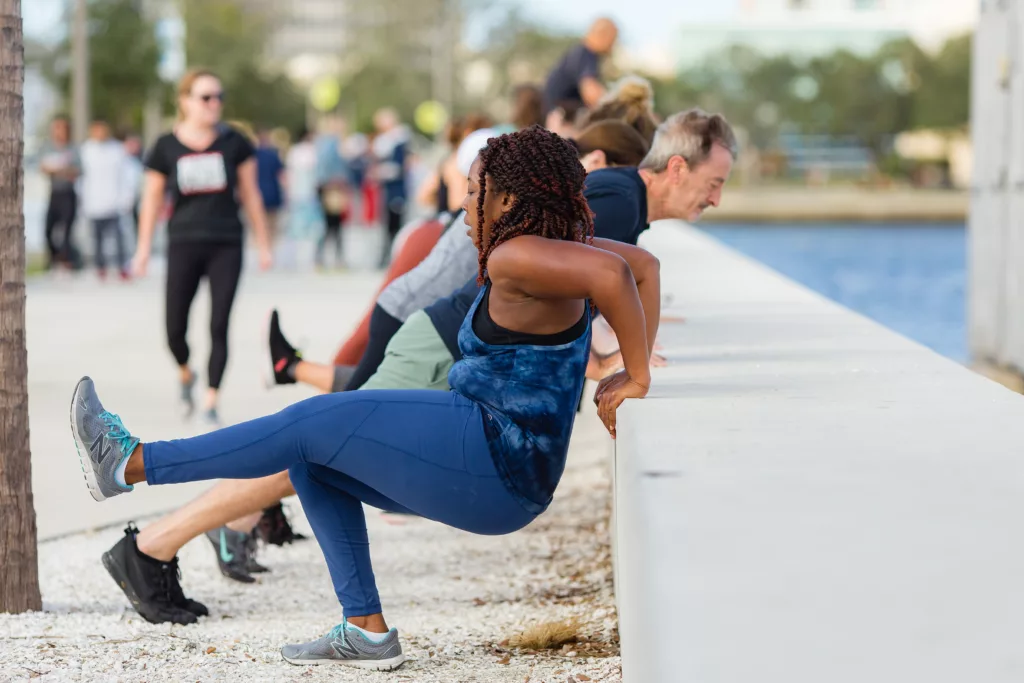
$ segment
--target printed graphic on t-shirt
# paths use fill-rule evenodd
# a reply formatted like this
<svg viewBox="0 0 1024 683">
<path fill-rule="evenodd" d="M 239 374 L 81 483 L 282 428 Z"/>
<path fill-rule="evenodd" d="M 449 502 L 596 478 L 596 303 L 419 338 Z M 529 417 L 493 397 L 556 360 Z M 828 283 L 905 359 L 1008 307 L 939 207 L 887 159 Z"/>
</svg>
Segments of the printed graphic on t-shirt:
<svg viewBox="0 0 1024 683">
<path fill-rule="evenodd" d="M 227 171 L 223 155 L 219 152 L 209 152 L 211 153 L 193 154 L 182 156 L 177 163 L 177 184 L 182 195 L 214 193 L 224 191 L 227 187 Z"/>
</svg>

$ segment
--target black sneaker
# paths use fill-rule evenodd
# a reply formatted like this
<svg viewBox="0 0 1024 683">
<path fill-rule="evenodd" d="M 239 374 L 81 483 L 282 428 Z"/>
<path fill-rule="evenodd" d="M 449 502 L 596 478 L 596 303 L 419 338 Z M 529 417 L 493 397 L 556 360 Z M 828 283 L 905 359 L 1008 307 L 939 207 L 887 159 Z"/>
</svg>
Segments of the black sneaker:
<svg viewBox="0 0 1024 683">
<path fill-rule="evenodd" d="M 301 352 L 295 349 L 285 338 L 280 328 L 278 311 L 274 309 L 270 314 L 267 329 L 268 346 L 272 373 L 268 386 L 294 384 L 296 381 L 292 373 L 292 369 L 302 358 Z"/>
<path fill-rule="evenodd" d="M 138 530 L 131 522 L 125 530 L 125 536 L 101 557 L 105 568 L 125 594 L 138 614 L 151 623 L 157 624 L 162 623 L 189 624 L 196 623 L 197 617 L 209 615 L 205 606 L 184 596 L 180 583 L 180 573 L 177 558 L 169 562 L 164 562 L 141 553 L 137 547 L 136 536 Z"/>
<path fill-rule="evenodd" d="M 252 583 L 256 581 L 248 569 L 250 558 L 249 534 L 232 530 L 224 526 L 207 532 L 206 536 L 213 546 L 217 555 L 218 567 L 224 576 L 233 580 L 244 583 Z"/>
<path fill-rule="evenodd" d="M 282 504 L 280 503 L 265 509 L 255 530 L 264 543 L 271 545 L 282 546 L 287 543 L 306 539 L 305 535 L 294 532 L 284 513 Z"/>
</svg>

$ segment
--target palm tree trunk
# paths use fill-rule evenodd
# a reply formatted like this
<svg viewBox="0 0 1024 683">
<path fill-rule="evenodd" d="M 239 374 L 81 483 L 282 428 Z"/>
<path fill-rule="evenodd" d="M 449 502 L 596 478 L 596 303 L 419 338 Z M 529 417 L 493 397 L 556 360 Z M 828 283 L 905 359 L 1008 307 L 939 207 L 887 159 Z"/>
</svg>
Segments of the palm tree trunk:
<svg viewBox="0 0 1024 683">
<path fill-rule="evenodd" d="M 31 484 L 27 383 L 27 354 L 25 336 L 25 240 L 23 206 L 23 115 L 24 51 L 20 0 L 0 0 L 0 569 L 0 612 L 16 613 L 42 609 L 39 589 L 35 515 Z"/>
</svg>

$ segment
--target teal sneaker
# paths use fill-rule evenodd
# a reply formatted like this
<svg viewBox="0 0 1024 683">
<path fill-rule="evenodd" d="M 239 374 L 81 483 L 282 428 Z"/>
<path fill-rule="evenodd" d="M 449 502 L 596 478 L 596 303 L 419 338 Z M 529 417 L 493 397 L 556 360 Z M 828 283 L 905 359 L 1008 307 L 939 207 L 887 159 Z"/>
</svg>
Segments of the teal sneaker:
<svg viewBox="0 0 1024 683">
<path fill-rule="evenodd" d="M 243 532 L 231 530 L 226 525 L 209 531 L 205 534 L 217 554 L 218 566 L 223 576 L 242 583 L 252 583 L 257 580 L 252 576 L 249 568 L 252 546 L 249 535 Z"/>
<path fill-rule="evenodd" d="M 74 391 L 70 414 L 71 427 L 85 481 L 91 495 L 97 502 L 133 490 L 133 486 L 123 486 L 117 482 L 115 474 L 118 468 L 133 452 L 140 441 L 128 432 L 119 417 L 105 410 L 96 393 L 93 381 L 86 376 L 79 381 Z"/>
<path fill-rule="evenodd" d="M 397 668 L 403 664 L 405 659 L 398 636 L 397 630 L 393 628 L 378 642 L 369 639 L 357 629 L 344 622 L 319 639 L 303 644 L 285 646 L 281 651 L 284 660 L 298 666 L 326 664 L 334 664 L 372 670 L 389 671 Z"/>
</svg>

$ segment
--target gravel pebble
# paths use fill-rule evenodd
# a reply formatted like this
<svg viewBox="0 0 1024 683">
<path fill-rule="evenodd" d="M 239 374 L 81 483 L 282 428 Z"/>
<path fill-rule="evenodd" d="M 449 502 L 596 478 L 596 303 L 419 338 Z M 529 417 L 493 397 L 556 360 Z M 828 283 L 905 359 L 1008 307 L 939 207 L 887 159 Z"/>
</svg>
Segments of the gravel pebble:
<svg viewBox="0 0 1024 683">
<path fill-rule="evenodd" d="M 188 596 L 206 603 L 212 615 L 191 626 L 151 625 L 135 614 L 104 570 L 98 557 L 120 538 L 120 529 L 107 529 L 40 544 L 40 571 L 45 611 L 23 615 L 0 615 L 0 681 L 359 681 L 559 683 L 569 680 L 622 681 L 609 549 L 610 484 L 607 439 L 591 410 L 578 418 L 567 470 L 551 508 L 527 529 L 505 537 L 476 536 L 416 518 L 393 523 L 374 510 L 367 509 L 375 569 L 388 622 L 398 627 L 409 661 L 395 673 L 373 673 L 341 667 L 294 667 L 281 660 L 280 646 L 317 637 L 339 622 L 341 615 L 321 553 L 314 541 L 263 549 L 259 559 L 273 570 L 251 586 L 232 582 L 219 575 L 212 550 L 204 538 L 194 540 L 181 551 L 182 583 Z M 525 653 L 501 644 L 533 624 L 578 618 L 582 637 L 567 650 Z M 288 503 L 295 527 L 310 533 L 296 498 Z"/>
</svg>

